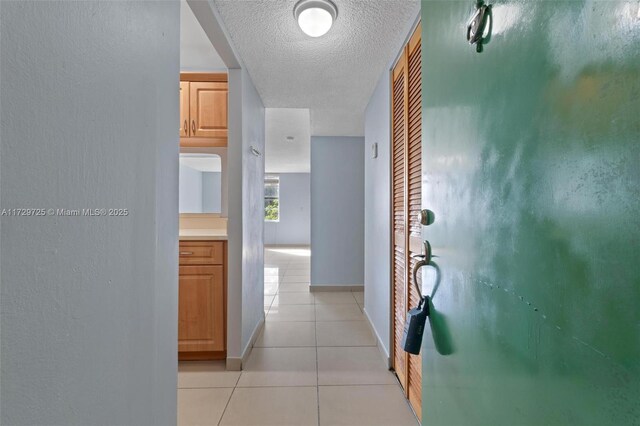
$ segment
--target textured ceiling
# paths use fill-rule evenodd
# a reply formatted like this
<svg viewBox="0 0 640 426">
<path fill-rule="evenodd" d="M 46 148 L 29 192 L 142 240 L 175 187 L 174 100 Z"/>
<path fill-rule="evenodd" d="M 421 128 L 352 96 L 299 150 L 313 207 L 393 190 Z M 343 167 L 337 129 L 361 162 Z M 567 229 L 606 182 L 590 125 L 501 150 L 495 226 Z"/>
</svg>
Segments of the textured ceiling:
<svg viewBox="0 0 640 426">
<path fill-rule="evenodd" d="M 379 77 L 399 49 L 407 30 L 419 11 L 419 0 L 333 0 L 338 8 L 338 16 L 331 30 L 321 38 L 311 38 L 301 31 L 292 15 L 296 0 L 214 0 L 234 45 L 252 78 L 266 107 L 279 108 L 309 108 L 311 118 L 311 134 L 315 136 L 363 136 L 365 107 Z"/>
<path fill-rule="evenodd" d="M 266 108 L 265 113 L 266 130 L 265 145 L 265 172 L 270 173 L 310 173 L 310 115 L 308 109 L 296 109 Z M 293 137 L 292 141 L 286 137 Z"/>
<path fill-rule="evenodd" d="M 226 70 L 226 66 L 214 48 L 186 1 L 182 0 L 181 5 L 180 49 L 180 63 L 181 71 L 215 71 Z"/>
</svg>

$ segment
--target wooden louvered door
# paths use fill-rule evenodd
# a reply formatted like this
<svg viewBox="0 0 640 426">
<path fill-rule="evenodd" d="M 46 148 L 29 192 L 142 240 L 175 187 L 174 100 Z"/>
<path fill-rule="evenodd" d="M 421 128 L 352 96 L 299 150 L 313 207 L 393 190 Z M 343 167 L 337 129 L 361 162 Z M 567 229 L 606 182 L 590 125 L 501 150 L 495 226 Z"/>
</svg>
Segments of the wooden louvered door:
<svg viewBox="0 0 640 426">
<path fill-rule="evenodd" d="M 392 287 L 393 305 L 393 328 L 394 346 L 393 365 L 400 382 L 405 389 L 407 388 L 407 358 L 401 344 L 406 313 L 407 273 L 405 266 L 406 258 L 406 228 L 405 224 L 406 216 L 406 187 L 405 183 L 406 169 L 405 153 L 406 137 L 406 62 L 403 55 L 395 67 L 392 74 L 392 198 L 393 259 L 392 270 L 393 283 Z"/>
<path fill-rule="evenodd" d="M 418 217 L 421 206 L 422 166 L 421 115 L 421 29 L 418 25 L 392 72 L 392 192 L 393 262 L 392 266 L 393 324 L 393 367 L 417 416 L 421 418 L 422 356 L 408 355 L 401 346 L 405 320 L 407 311 L 419 304 L 419 295 L 412 280 L 411 271 L 417 261 L 411 257 L 422 252 L 421 227 Z"/>
</svg>

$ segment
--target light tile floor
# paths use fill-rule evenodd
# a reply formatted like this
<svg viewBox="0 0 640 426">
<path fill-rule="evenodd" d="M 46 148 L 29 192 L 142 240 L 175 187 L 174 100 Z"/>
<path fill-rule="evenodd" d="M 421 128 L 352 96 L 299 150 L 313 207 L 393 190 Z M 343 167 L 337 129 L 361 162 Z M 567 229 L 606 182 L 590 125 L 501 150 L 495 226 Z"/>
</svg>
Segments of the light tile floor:
<svg viewBox="0 0 640 426">
<path fill-rule="evenodd" d="M 178 425 L 272 425 L 276 426 L 329 425 L 357 426 L 362 425 L 401 426 L 418 424 L 404 397 L 395 377 L 385 366 L 363 313 L 364 294 L 360 292 L 314 293 L 309 292 L 310 272 L 309 250 L 304 248 L 270 247 L 265 249 L 265 325 L 242 372 L 224 371 L 224 362 L 180 362 L 178 377 Z"/>
</svg>

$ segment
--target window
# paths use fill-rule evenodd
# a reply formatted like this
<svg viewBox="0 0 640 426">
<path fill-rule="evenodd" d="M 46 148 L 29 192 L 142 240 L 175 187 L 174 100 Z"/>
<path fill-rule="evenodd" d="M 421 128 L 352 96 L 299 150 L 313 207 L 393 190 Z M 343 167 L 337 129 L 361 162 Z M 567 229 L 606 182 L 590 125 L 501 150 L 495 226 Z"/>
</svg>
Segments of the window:
<svg viewBox="0 0 640 426">
<path fill-rule="evenodd" d="M 279 221 L 279 178 L 276 176 L 266 176 L 265 179 L 264 204 L 265 208 L 265 221 Z"/>
</svg>

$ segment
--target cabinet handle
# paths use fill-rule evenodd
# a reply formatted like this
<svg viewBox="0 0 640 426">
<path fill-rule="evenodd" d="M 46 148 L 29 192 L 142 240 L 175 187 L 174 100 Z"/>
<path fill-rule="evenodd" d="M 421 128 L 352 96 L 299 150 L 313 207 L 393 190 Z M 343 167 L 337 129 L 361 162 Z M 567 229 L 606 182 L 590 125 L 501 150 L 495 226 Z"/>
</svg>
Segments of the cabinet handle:
<svg viewBox="0 0 640 426">
<path fill-rule="evenodd" d="M 188 135 L 188 121 L 186 120 L 184 120 L 184 131 L 185 135 Z"/>
<path fill-rule="evenodd" d="M 196 127 L 195 120 L 192 120 L 192 135 L 190 136 L 195 136 L 196 131 Z"/>
<path fill-rule="evenodd" d="M 183 255 L 187 256 L 195 254 L 193 252 L 189 251 L 181 251 L 179 254 L 182 256 Z"/>
</svg>

